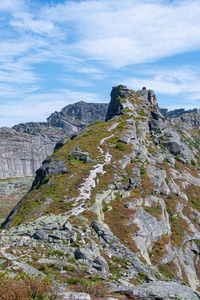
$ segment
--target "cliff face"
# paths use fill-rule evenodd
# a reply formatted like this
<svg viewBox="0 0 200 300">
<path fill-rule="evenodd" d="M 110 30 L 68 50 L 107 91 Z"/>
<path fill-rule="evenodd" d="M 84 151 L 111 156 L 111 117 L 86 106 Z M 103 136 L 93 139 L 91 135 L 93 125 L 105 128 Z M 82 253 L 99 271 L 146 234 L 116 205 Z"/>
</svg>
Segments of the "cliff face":
<svg viewBox="0 0 200 300">
<path fill-rule="evenodd" d="M 41 167 L 37 170 L 35 179 L 29 192 L 10 213 L 2 228 L 11 228 L 2 233 L 2 247 L 7 247 L 7 251 L 35 248 L 39 249 L 36 255 L 27 250 L 29 264 L 33 267 L 43 264 L 43 270 L 50 274 L 58 264 L 56 275 L 61 282 L 76 283 L 81 281 L 80 291 L 92 283 L 97 291 L 103 281 L 109 290 L 120 291 L 128 291 L 130 297 L 138 299 L 200 299 L 200 294 L 195 290 L 200 290 L 199 260 L 200 248 L 200 147 L 200 137 L 197 129 L 181 130 L 166 120 L 158 106 L 154 92 L 146 89 L 136 92 L 123 86 L 113 87 L 107 115 L 107 122 L 101 122 L 86 127 L 74 137 L 67 138 L 63 146 L 44 161 Z"/>
<path fill-rule="evenodd" d="M 51 115 L 47 120 L 47 122 L 37 123 L 32 122 L 28 123 L 15 125 L 13 128 L 0 128 L 0 178 L 10 178 L 22 176 L 33 175 L 47 156 L 53 153 L 54 148 L 58 141 L 65 137 L 78 132 L 84 128 L 87 124 L 105 119 L 107 104 L 101 104 L 80 102 L 75 104 L 67 106 L 59 113 L 57 112 Z"/>
</svg>

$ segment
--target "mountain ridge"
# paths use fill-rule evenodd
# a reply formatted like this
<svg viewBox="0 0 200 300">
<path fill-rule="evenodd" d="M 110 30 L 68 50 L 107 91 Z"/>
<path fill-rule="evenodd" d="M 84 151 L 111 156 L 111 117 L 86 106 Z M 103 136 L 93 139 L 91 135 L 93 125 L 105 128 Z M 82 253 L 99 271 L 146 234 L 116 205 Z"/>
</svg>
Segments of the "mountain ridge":
<svg viewBox="0 0 200 300">
<path fill-rule="evenodd" d="M 36 256 L 30 255 L 35 267 L 42 263 L 48 265 L 44 272 L 53 272 L 49 262 L 63 266 L 71 264 L 75 268 L 66 267 L 66 274 L 59 268 L 56 276 L 61 280 L 66 280 L 71 289 L 78 289 L 72 282 L 80 282 L 82 277 L 82 284 L 101 284 L 103 281 L 110 290 L 131 293 L 132 297 L 141 297 L 138 299 L 181 299 L 199 299 L 200 281 L 199 275 L 200 231 L 200 175 L 199 171 L 200 159 L 200 142 L 199 131 L 195 128 L 189 130 L 183 123 L 174 125 L 170 120 L 165 119 L 160 111 L 154 91 L 143 89 L 138 92 L 128 89 L 120 84 L 111 91 L 111 100 L 106 117 L 107 121 L 89 125 L 76 135 L 66 138 L 65 143 L 43 162 L 42 166 L 37 170 L 35 179 L 29 192 L 12 211 L 3 225 L 3 244 L 17 248 L 22 247 L 46 249 Z M 51 255 L 52 251 L 58 255 Z M 74 269 L 80 270 L 77 274 Z"/>
</svg>

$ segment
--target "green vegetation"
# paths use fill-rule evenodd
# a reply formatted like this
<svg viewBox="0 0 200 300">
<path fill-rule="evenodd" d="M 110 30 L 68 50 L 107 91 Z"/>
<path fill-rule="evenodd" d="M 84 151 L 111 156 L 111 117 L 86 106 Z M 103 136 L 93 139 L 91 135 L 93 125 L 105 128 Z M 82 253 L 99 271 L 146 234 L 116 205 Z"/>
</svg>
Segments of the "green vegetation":
<svg viewBox="0 0 200 300">
<path fill-rule="evenodd" d="M 117 149 L 120 151 L 126 151 L 127 150 L 127 146 L 123 143 L 122 142 L 118 142 L 115 147 Z"/>
<path fill-rule="evenodd" d="M 147 169 L 141 168 L 140 171 L 140 175 L 143 176 L 147 173 L 146 170 Z"/>
<path fill-rule="evenodd" d="M 161 274 L 166 278 L 171 280 L 171 279 L 175 278 L 174 274 L 167 268 L 168 265 L 165 266 L 167 267 L 163 266 L 158 266 L 158 269 Z"/>
</svg>

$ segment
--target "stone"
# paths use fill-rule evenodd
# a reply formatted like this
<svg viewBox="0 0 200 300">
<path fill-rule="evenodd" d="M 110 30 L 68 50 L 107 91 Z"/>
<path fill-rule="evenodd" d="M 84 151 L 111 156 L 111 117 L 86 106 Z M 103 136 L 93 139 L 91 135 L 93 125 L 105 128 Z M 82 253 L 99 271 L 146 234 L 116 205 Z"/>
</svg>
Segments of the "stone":
<svg viewBox="0 0 200 300">
<path fill-rule="evenodd" d="M 172 140 L 167 141 L 163 141 L 161 142 L 163 146 L 169 150 L 170 152 L 171 153 L 176 155 L 181 153 L 182 149 L 183 149 L 182 145 L 178 144 L 177 141 L 170 139 Z"/>
<path fill-rule="evenodd" d="M 33 235 L 34 238 L 40 240 L 47 241 L 49 236 L 47 232 L 41 229 L 37 229 Z"/>
<path fill-rule="evenodd" d="M 63 230 L 71 231 L 72 230 L 72 226 L 69 222 L 65 222 L 63 225 Z"/>
<path fill-rule="evenodd" d="M 82 259 L 87 259 L 85 260 L 93 261 L 93 256 L 94 254 L 92 250 L 87 247 L 83 247 L 85 248 L 80 248 L 75 250 L 75 257 L 77 260 Z"/>
<path fill-rule="evenodd" d="M 101 256 L 97 256 L 93 261 L 93 262 L 92 266 L 96 269 L 100 271 L 104 271 L 104 272 L 109 270 L 109 267 L 107 263 L 103 257 Z"/>
<path fill-rule="evenodd" d="M 58 296 L 62 298 L 64 300 L 64 299 L 69 300 L 69 299 L 74 300 L 91 300 L 91 298 L 88 294 L 84 293 L 67 292 L 66 292 L 58 292 Z"/>
<path fill-rule="evenodd" d="M 166 171 L 161 168 L 160 168 L 155 165 L 149 164 L 151 165 L 147 165 L 147 171 L 148 175 L 156 188 L 155 191 L 157 193 L 159 193 L 163 195 L 169 195 L 171 192 L 168 186 L 165 181 L 166 175 Z"/>
<path fill-rule="evenodd" d="M 72 152 L 68 155 L 74 158 L 72 159 L 83 161 L 85 162 L 87 159 L 88 157 L 89 159 L 89 153 L 87 152 L 82 151 L 78 150 Z"/>
<path fill-rule="evenodd" d="M 144 299 L 158 299 L 162 300 L 169 299 L 175 299 L 196 300 L 200 299 L 200 294 L 194 290 L 184 285 L 172 282 L 156 281 L 158 282 L 148 283 L 141 285 L 135 286 L 134 288 L 130 288 L 126 290 L 133 297 L 141 297 Z"/>
<path fill-rule="evenodd" d="M 69 240 L 70 240 L 71 243 L 75 242 L 77 239 L 77 233 L 75 231 L 71 230 L 67 230 L 67 231 L 62 232 L 62 236 Z"/>
</svg>

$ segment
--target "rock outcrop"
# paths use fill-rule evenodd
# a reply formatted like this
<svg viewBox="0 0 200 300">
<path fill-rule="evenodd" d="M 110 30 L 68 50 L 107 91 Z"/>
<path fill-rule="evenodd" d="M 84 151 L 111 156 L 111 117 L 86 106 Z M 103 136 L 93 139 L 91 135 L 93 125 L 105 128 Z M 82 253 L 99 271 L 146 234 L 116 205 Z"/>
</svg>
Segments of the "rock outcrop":
<svg viewBox="0 0 200 300">
<path fill-rule="evenodd" d="M 200 129 L 200 109 L 196 109 L 186 110 L 182 108 L 183 109 L 177 109 L 170 111 L 169 111 L 166 109 L 161 109 L 161 111 L 165 117 L 166 118 L 174 125 L 176 126 L 177 125 L 182 126 L 188 129 Z"/>
</svg>

